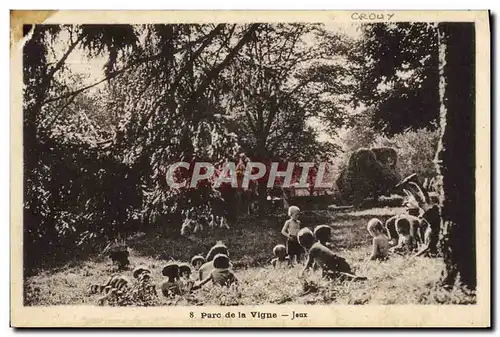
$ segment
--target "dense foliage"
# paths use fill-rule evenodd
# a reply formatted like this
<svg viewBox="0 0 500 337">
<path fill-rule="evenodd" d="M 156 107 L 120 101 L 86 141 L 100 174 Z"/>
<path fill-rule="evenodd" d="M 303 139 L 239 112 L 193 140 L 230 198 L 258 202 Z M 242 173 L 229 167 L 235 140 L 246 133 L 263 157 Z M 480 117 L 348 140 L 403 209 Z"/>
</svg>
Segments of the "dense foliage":
<svg viewBox="0 0 500 337">
<path fill-rule="evenodd" d="M 402 132 L 408 128 L 419 128 L 430 127 L 436 130 L 439 108 L 438 83 L 439 79 L 438 68 L 438 50 L 437 25 L 430 23 L 417 23 L 392 24 L 378 23 L 363 25 L 364 38 L 359 42 L 359 48 L 357 54 L 359 64 L 357 75 L 360 79 L 357 101 L 374 109 L 373 121 L 378 130 L 389 135 Z"/>
<path fill-rule="evenodd" d="M 179 230 L 180 210 L 202 208 L 224 216 L 240 214 L 238 200 L 259 197 L 261 202 L 270 191 L 266 185 L 267 175 L 246 191 L 224 185 L 215 189 L 209 180 L 200 181 L 195 187 L 170 188 L 165 178 L 170 164 L 181 161 L 190 163 L 190 168 L 176 175 L 176 180 L 190 177 L 196 161 L 214 163 L 217 175 L 225 162 L 279 162 L 282 170 L 289 161 L 327 162 L 340 169 L 351 153 L 362 147 L 392 147 L 398 152 L 398 171 L 403 175 L 416 172 L 423 177 L 435 177 L 434 160 L 438 137 L 436 118 L 447 102 L 456 112 L 471 102 L 457 103 L 469 99 L 471 88 L 462 87 L 462 81 L 449 85 L 453 92 L 439 96 L 439 58 L 438 26 L 425 23 L 371 24 L 361 25 L 361 35 L 356 38 L 316 24 L 220 24 L 194 25 L 40 25 L 23 27 L 27 38 L 23 52 L 24 194 L 24 267 L 27 272 L 40 261 L 50 263 L 77 252 L 92 241 L 92 247 L 127 232 L 146 231 L 153 225 Z M 454 67 L 471 62 L 460 62 L 461 39 L 454 35 L 448 41 L 457 58 L 446 56 Z M 459 200 L 452 194 L 455 181 L 445 180 L 447 203 Z M 453 146 L 449 145 L 441 170 L 450 172 Z M 462 263 L 455 250 L 454 259 L 449 266 Z M 306 182 L 314 184 L 315 166 Z M 446 78 L 460 72 L 447 70 Z M 442 120 L 455 121 L 449 113 Z M 453 242 L 459 247 L 461 237 Z"/>
<path fill-rule="evenodd" d="M 437 176 L 435 161 L 438 145 L 440 133 L 436 130 L 434 124 L 424 128 L 412 128 L 393 135 L 387 135 L 379 132 L 373 122 L 374 109 L 368 109 L 357 115 L 356 124 L 340 132 L 337 138 L 337 142 L 342 145 L 342 153 L 335 158 L 335 167 L 337 172 L 347 166 L 350 155 L 355 151 L 361 148 L 388 147 L 393 148 L 397 153 L 397 162 L 396 167 L 400 176 L 404 177 L 416 172 L 421 179 L 431 179 Z"/>
<path fill-rule="evenodd" d="M 24 84 L 25 254 L 30 255 L 29 262 L 56 260 L 65 255 L 68 248 L 115 237 L 119 233 L 147 228 L 167 217 L 171 221 L 161 225 L 179 228 L 179 210 L 208 204 L 213 208 L 233 208 L 223 204 L 233 199 L 222 189 L 215 189 L 205 180 L 193 188 L 170 189 L 164 176 L 172 162 L 185 161 L 192 164 L 201 161 L 213 163 L 219 171 L 225 161 L 238 162 L 239 153 L 245 152 L 251 160 L 270 161 L 309 160 L 332 157 L 336 146 L 317 140 L 317 131 L 306 122 L 309 117 L 316 117 L 333 131 L 347 119 L 342 111 L 349 102 L 343 97 L 352 91 L 352 84 L 344 81 L 349 75 L 345 56 L 349 38 L 328 32 L 318 25 L 287 24 L 267 25 L 206 24 L 202 25 L 131 25 L 25 26 L 25 32 L 29 37 L 24 47 Z M 78 57 L 81 66 L 88 62 L 89 72 L 76 71 L 70 60 Z M 327 55 L 339 54 L 339 62 L 329 62 Z M 176 179 L 189 178 L 190 172 L 183 171 Z M 96 71 L 95 63 L 104 60 L 101 71 Z M 259 195 L 266 195 L 265 185 Z"/>
</svg>

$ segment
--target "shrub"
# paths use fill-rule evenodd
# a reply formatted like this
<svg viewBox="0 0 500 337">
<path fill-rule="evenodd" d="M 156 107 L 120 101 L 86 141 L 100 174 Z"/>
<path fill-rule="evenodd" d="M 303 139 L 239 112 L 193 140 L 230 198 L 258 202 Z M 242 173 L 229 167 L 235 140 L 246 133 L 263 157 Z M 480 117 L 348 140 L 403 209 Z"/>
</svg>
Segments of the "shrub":
<svg viewBox="0 0 500 337">
<path fill-rule="evenodd" d="M 362 147 L 369 148 L 387 147 L 396 149 L 397 154 L 397 161 L 396 170 L 403 177 L 416 172 L 421 179 L 437 177 L 437 173 L 435 167 L 434 160 L 439 140 L 439 130 L 432 130 L 425 128 L 413 130 L 409 129 L 402 133 L 391 136 L 387 136 L 374 131 L 372 126 L 366 126 L 362 128 L 356 127 L 347 130 L 342 137 L 337 140 L 342 144 L 343 153 L 337 157 L 333 159 L 334 164 L 335 176 L 338 177 L 342 169 L 347 166 L 350 154 Z M 359 134 L 358 138 L 354 137 Z"/>
<path fill-rule="evenodd" d="M 415 130 L 408 130 L 400 134 L 396 134 L 391 137 L 380 135 L 376 137 L 372 145 L 374 147 L 392 147 L 396 149 L 398 156 L 397 169 L 402 176 L 407 176 L 415 172 L 422 179 L 436 177 L 437 173 L 434 163 L 434 160 L 439 140 L 439 130 L 432 131 L 424 128 Z"/>
</svg>

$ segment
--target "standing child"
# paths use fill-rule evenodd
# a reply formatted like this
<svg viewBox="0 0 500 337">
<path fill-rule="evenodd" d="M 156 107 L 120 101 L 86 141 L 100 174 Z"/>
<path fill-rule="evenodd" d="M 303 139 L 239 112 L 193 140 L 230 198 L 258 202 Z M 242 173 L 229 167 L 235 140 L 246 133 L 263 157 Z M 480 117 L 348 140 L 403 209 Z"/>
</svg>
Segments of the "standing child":
<svg viewBox="0 0 500 337">
<path fill-rule="evenodd" d="M 202 215 L 201 217 L 197 211 L 196 213 L 194 213 L 192 217 L 192 221 L 194 225 L 193 232 L 194 233 L 202 232 L 204 229 L 203 224 L 204 220 Z"/>
<path fill-rule="evenodd" d="M 373 247 L 372 252 L 369 259 L 372 260 L 383 260 L 387 259 L 390 246 L 389 240 L 384 233 L 384 227 L 381 221 L 376 218 L 372 218 L 367 225 L 367 229 L 370 234 L 373 238 Z"/>
<path fill-rule="evenodd" d="M 213 214 L 210 214 L 210 219 L 209 226 L 210 228 L 214 228 L 217 227 L 216 218 L 217 217 Z"/>
<path fill-rule="evenodd" d="M 303 249 L 299 243 L 297 237 L 298 232 L 301 228 L 300 226 L 300 222 L 298 219 L 300 213 L 300 209 L 296 206 L 290 206 L 288 210 L 288 214 L 290 218 L 285 223 L 283 227 L 281 232 L 287 239 L 286 245 L 287 253 L 291 261 L 297 263 L 301 258 L 303 253 Z"/>
</svg>

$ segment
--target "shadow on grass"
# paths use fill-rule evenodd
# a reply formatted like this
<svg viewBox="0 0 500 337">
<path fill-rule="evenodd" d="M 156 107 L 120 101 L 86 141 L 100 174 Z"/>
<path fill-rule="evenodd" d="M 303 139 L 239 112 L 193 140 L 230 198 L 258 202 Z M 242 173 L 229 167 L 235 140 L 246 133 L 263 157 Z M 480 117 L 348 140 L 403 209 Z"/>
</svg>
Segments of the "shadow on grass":
<svg viewBox="0 0 500 337">
<path fill-rule="evenodd" d="M 281 234 L 281 228 L 288 217 L 285 213 L 266 215 L 263 219 L 253 215 L 242 216 L 229 230 L 217 228 L 204 231 L 202 237 L 192 236 L 187 238 L 180 235 L 179 228 L 158 228 L 149 232 L 143 238 L 126 240 L 136 256 L 150 257 L 160 260 L 167 260 L 171 259 L 189 261 L 191 257 L 198 254 L 205 255 L 213 244 L 220 240 L 228 246 L 232 259 L 237 265 L 246 266 L 254 266 L 266 264 L 272 257 L 272 249 L 277 244 L 285 244 L 285 239 Z M 384 208 L 342 210 L 335 214 L 326 210 L 305 211 L 301 216 L 302 227 L 308 227 L 312 229 L 316 226 L 325 224 L 331 226 L 334 230 L 333 244 L 340 249 L 348 249 L 368 243 L 369 237 L 365 229 L 366 222 L 373 217 L 377 217 L 383 221 L 404 209 L 400 208 Z M 87 260 L 99 262 L 107 261 L 106 257 L 101 255 L 101 251 L 95 247 L 90 247 L 84 251 L 72 256 L 72 252 L 68 252 L 64 261 L 47 261 L 39 268 L 32 270 L 26 277 L 34 275 L 44 270 L 51 270 L 55 272 L 72 267 L 77 267 Z"/>
<path fill-rule="evenodd" d="M 217 229 L 207 233 L 203 238 L 195 237 L 185 238 L 178 235 L 161 232 L 152 232 L 139 239 L 130 240 L 132 267 L 123 274 L 131 278 L 133 266 L 144 265 L 152 269 L 153 284 L 160 284 L 164 279 L 160 272 L 166 260 L 187 261 L 195 254 L 205 254 L 216 241 L 222 240 L 228 247 L 237 278 L 241 281 L 238 288 L 228 290 L 209 285 L 195 292 L 176 299 L 175 303 L 161 296 L 158 305 L 254 305 L 274 303 L 323 304 L 435 304 L 439 303 L 456 304 L 475 304 L 475 294 L 465 294 L 458 291 L 446 292 L 435 285 L 439 279 L 444 265 L 442 259 L 394 257 L 385 262 L 366 261 L 370 251 L 371 238 L 366 229 L 366 222 L 375 215 L 382 217 L 393 215 L 399 210 L 386 208 L 349 212 L 334 219 L 328 216 L 302 217 L 303 224 L 312 227 L 318 224 L 331 225 L 334 250 L 349 262 L 356 274 L 368 277 L 367 281 L 353 284 L 324 281 L 318 274 L 311 273 L 304 279 L 298 277 L 303 265 L 276 270 L 269 265 L 274 245 L 285 241 L 280 232 L 283 218 L 269 217 L 260 220 L 250 216 L 241 219 L 228 230 Z M 55 270 L 47 270 L 27 279 L 24 286 L 26 305 L 95 304 L 97 297 L 88 295 L 87 290 L 90 284 L 103 284 L 112 272 L 111 261 L 96 257 L 82 261 L 75 261 Z M 303 296 L 305 285 L 315 290 Z M 311 224 L 312 220 L 321 218 L 323 222 Z"/>
</svg>

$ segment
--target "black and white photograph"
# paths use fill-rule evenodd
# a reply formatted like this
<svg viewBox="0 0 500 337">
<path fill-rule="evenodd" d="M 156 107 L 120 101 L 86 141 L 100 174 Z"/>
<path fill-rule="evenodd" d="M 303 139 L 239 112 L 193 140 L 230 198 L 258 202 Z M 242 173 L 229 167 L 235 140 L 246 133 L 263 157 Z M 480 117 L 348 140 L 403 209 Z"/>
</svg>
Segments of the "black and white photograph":
<svg viewBox="0 0 500 337">
<path fill-rule="evenodd" d="M 69 13 L 66 20 L 18 21 L 16 43 L 19 56 L 18 82 L 19 111 L 11 110 L 19 122 L 16 160 L 19 190 L 11 192 L 11 207 L 20 214 L 11 218 L 11 246 L 18 250 L 18 280 L 20 310 L 51 308 L 70 314 L 72 306 L 94 310 L 182 310 L 182 322 L 209 326 L 308 325 L 320 318 L 326 327 L 345 324 L 319 315 L 324 308 L 383 308 L 413 306 L 438 310 L 481 310 L 456 325 L 489 326 L 490 311 L 489 38 L 488 11 L 454 12 L 455 17 L 443 17 L 385 11 L 345 11 L 319 17 L 286 15 L 286 20 L 264 20 L 250 12 L 233 18 L 208 13 L 203 20 L 158 20 L 131 22 L 110 19 L 107 23 L 77 19 L 79 14 Z M 382 315 L 386 327 L 405 323 Z M 35 315 L 24 315 L 19 324 L 26 325 Z M 165 327 L 176 324 L 170 320 L 163 322 Z M 428 324 L 417 319 L 410 324 Z"/>
</svg>

